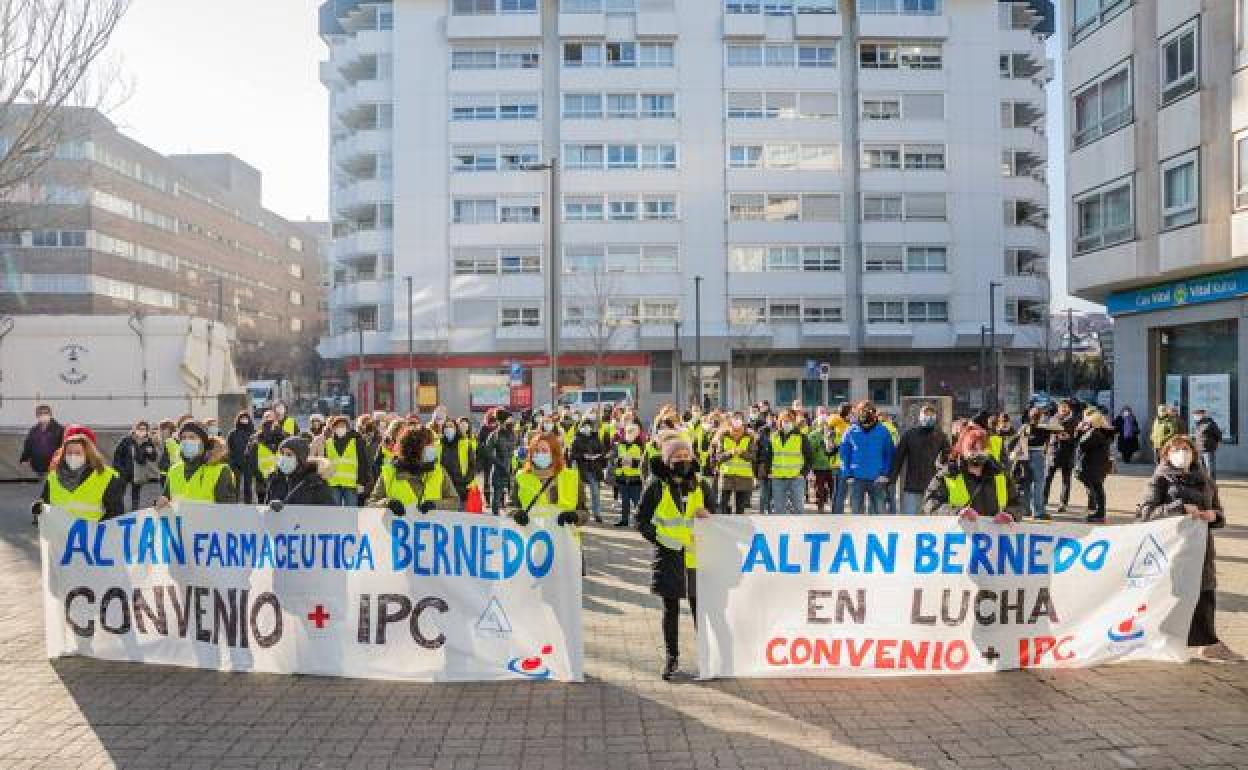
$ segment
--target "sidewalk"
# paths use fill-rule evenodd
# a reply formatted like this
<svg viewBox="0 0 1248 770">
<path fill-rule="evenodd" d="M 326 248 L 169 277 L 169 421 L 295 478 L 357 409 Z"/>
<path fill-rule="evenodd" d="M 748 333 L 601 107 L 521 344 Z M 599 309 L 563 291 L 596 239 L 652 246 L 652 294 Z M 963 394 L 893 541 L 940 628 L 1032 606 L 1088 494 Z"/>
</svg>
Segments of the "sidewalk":
<svg viewBox="0 0 1248 770">
<path fill-rule="evenodd" d="M 661 654 L 658 601 L 648 593 L 651 550 L 635 533 L 595 526 L 586 536 L 589 570 L 585 583 L 586 684 L 531 683 L 432 685 L 268 675 L 239 675 L 78 659 L 47 661 L 43 655 L 37 547 L 27 511 L 33 485 L 0 485 L 0 762 L 0 768 L 178 767 L 199 768 L 541 768 L 1018 767 L 1099 768 L 1248 766 L 1248 666 L 1128 664 L 1087 670 L 871 680 L 742 680 L 664 683 L 658 676 Z M 1220 627 L 1226 642 L 1248 652 L 1248 480 L 1233 480 L 1222 486 L 1231 525 L 1219 534 Z M 1131 467 L 1108 487 L 1113 522 L 1128 522 L 1146 480 Z M 686 669 L 696 666 L 692 624 L 686 616 L 681 629 Z M 1071 497 L 1082 503 L 1081 487 Z"/>
</svg>

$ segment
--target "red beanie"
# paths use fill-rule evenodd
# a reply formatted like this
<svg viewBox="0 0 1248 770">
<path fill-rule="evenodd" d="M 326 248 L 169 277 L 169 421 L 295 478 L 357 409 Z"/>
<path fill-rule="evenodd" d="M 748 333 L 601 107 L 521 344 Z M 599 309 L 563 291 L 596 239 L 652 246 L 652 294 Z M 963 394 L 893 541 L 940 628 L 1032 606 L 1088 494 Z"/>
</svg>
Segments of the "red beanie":
<svg viewBox="0 0 1248 770">
<path fill-rule="evenodd" d="M 82 436 L 86 438 L 93 444 L 97 444 L 97 438 L 95 433 L 88 427 L 78 424 L 72 424 L 65 429 L 63 441 L 67 441 L 76 436 Z"/>
</svg>

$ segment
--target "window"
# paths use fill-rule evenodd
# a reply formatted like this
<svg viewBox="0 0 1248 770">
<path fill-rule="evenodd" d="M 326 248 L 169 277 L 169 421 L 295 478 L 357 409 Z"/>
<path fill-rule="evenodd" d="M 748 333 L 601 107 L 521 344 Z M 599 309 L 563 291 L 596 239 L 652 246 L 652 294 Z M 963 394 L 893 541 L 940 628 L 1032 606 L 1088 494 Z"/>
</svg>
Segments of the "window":
<svg viewBox="0 0 1248 770">
<path fill-rule="evenodd" d="M 837 145 L 801 145 L 800 150 L 800 158 L 797 167 L 802 170 L 838 170 L 840 153 Z"/>
<path fill-rule="evenodd" d="M 1248 207 L 1248 136 L 1240 136 L 1236 142 L 1236 168 L 1235 173 L 1236 185 L 1235 204 L 1236 208 Z"/>
<path fill-rule="evenodd" d="M 498 69 L 537 69 L 540 63 L 540 51 L 536 48 L 501 48 L 498 53 Z"/>
<path fill-rule="evenodd" d="M 770 44 L 764 45 L 764 63 L 766 67 L 777 68 L 791 68 L 795 66 L 796 60 L 795 50 L 792 45 L 784 44 L 780 45 Z"/>
<path fill-rule="evenodd" d="M 562 13 L 601 13 L 603 9 L 603 5 L 602 0 L 561 0 L 559 10 Z"/>
<path fill-rule="evenodd" d="M 604 166 L 605 152 L 604 144 L 570 144 L 565 146 L 565 161 L 568 169 L 599 169 Z"/>
<path fill-rule="evenodd" d="M 860 0 L 858 8 L 860 14 L 899 14 L 914 15 L 939 15 L 941 11 L 941 0 Z"/>
<path fill-rule="evenodd" d="M 906 145 L 904 152 L 904 166 L 906 170 L 945 170 L 945 147 L 940 145 Z"/>
<path fill-rule="evenodd" d="M 797 117 L 804 119 L 817 119 L 835 117 L 839 115 L 839 95 L 834 92 L 798 92 L 798 102 Z"/>
<path fill-rule="evenodd" d="M 843 309 L 839 303 L 831 302 L 824 300 L 808 300 L 803 303 L 802 323 L 843 323 Z"/>
<path fill-rule="evenodd" d="M 627 221 L 638 221 L 639 217 L 638 201 L 634 199 L 611 199 L 608 204 L 610 221 L 616 222 Z"/>
<path fill-rule="evenodd" d="M 630 42 L 614 42 L 605 44 L 605 61 L 609 67 L 637 67 L 637 44 Z"/>
<path fill-rule="evenodd" d="M 564 248 L 563 270 L 568 273 L 594 273 L 602 271 L 605 266 L 604 254 L 605 250 L 601 245 L 571 245 Z"/>
<path fill-rule="evenodd" d="M 451 55 L 451 69 L 456 70 L 485 70 L 497 68 L 497 52 L 493 49 L 453 49 Z"/>
<path fill-rule="evenodd" d="M 541 256 L 538 249 L 531 247 L 522 247 L 518 248 L 504 248 L 499 251 L 499 262 L 502 274 L 539 274 L 541 269 Z"/>
<path fill-rule="evenodd" d="M 947 301 L 908 301 L 907 306 L 907 318 L 910 323 L 944 323 L 948 321 Z"/>
<path fill-rule="evenodd" d="M 943 66 L 943 55 L 941 45 L 935 42 L 927 43 L 870 42 L 860 44 L 860 66 L 864 69 L 885 69 L 940 70 Z"/>
<path fill-rule="evenodd" d="M 875 300 L 867 302 L 867 323 L 905 323 L 905 303 L 900 300 Z"/>
<path fill-rule="evenodd" d="M 939 93 L 906 93 L 901 96 L 902 117 L 907 120 L 944 120 L 944 95 Z"/>
<path fill-rule="evenodd" d="M 895 170 L 901 168 L 901 153 L 899 145 L 864 145 L 862 167 L 865 171 L 871 169 L 880 170 Z"/>
<path fill-rule="evenodd" d="M 628 118 L 635 119 L 638 115 L 638 100 L 636 94 L 607 94 L 607 114 L 609 118 L 616 119 Z"/>
<path fill-rule="evenodd" d="M 947 201 L 945 193 L 906 193 L 905 198 L 905 217 L 907 221 L 945 221 L 947 217 Z"/>
<path fill-rule="evenodd" d="M 863 222 L 901 221 L 903 199 L 900 194 L 865 194 L 863 200 Z"/>
<path fill-rule="evenodd" d="M 762 67 L 762 47 L 755 45 L 728 45 L 726 52 L 728 67 Z"/>
<path fill-rule="evenodd" d="M 670 43 L 641 43 L 639 65 L 644 68 L 670 68 L 674 66 L 674 46 Z"/>
<path fill-rule="evenodd" d="M 458 224 L 494 224 L 497 220 L 497 202 L 492 199 L 458 199 L 453 202 L 453 223 Z"/>
<path fill-rule="evenodd" d="M 729 216 L 732 221 L 763 221 L 765 212 L 765 196 L 761 194 L 750 194 L 734 193 L 729 195 Z"/>
<path fill-rule="evenodd" d="M 537 145 L 504 145 L 499 148 L 500 167 L 501 171 L 511 171 L 526 170 L 530 167 L 539 163 L 539 149 Z"/>
<path fill-rule="evenodd" d="M 945 272 L 947 268 L 947 246 L 908 246 L 906 250 L 906 268 L 908 272 Z"/>
<path fill-rule="evenodd" d="M 564 95 L 562 116 L 566 119 L 593 119 L 602 118 L 603 114 L 602 96 L 598 94 L 585 94 L 569 93 Z"/>
<path fill-rule="evenodd" d="M 1080 147 L 1129 123 L 1133 118 L 1130 82 L 1130 66 L 1124 64 L 1120 68 L 1076 92 L 1074 99 L 1074 146 Z"/>
<path fill-rule="evenodd" d="M 809 222 L 826 222 L 841 221 L 841 203 L 839 194 L 803 194 L 802 199 L 802 208 L 801 213 L 802 221 Z"/>
<path fill-rule="evenodd" d="M 494 146 L 480 146 L 452 147 L 452 171 L 457 172 L 490 172 L 498 170 L 498 157 Z"/>
<path fill-rule="evenodd" d="M 541 221 L 541 205 L 535 201 L 520 200 L 500 201 L 499 208 L 499 222 L 507 224 L 528 223 L 537 223 Z"/>
<path fill-rule="evenodd" d="M 642 94 L 641 99 L 641 117 L 649 119 L 668 119 L 676 117 L 675 106 L 675 96 L 671 94 Z"/>
<path fill-rule="evenodd" d="M 499 120 L 532 120 L 538 118 L 538 106 L 536 94 L 504 94 L 499 96 Z"/>
<path fill-rule="evenodd" d="M 611 273 L 626 272 L 634 273 L 640 271 L 642 250 L 640 246 L 630 245 L 611 245 L 606 248 L 606 270 Z"/>
<path fill-rule="evenodd" d="M 654 144 L 641 145 L 641 168 L 646 169 L 677 169 L 677 154 L 675 145 L 665 144 Z"/>
<path fill-rule="evenodd" d="M 840 271 L 842 267 L 841 249 L 837 246 L 807 246 L 802 248 L 802 271 L 807 272 L 833 272 Z"/>
<path fill-rule="evenodd" d="M 729 152 L 729 167 L 733 169 L 757 169 L 762 167 L 763 145 L 731 145 Z"/>
<path fill-rule="evenodd" d="M 1194 20 L 1161 40 L 1161 100 L 1163 105 L 1171 102 L 1197 90 L 1199 86 L 1198 79 L 1198 23 Z"/>
<path fill-rule="evenodd" d="M 541 327 L 541 311 L 539 306 L 516 306 L 502 305 L 500 309 L 499 325 L 504 328 L 521 327 Z"/>
<path fill-rule="evenodd" d="M 767 322 L 767 305 L 765 300 L 759 299 L 733 298 L 729 310 L 729 325 L 751 325 Z"/>
<path fill-rule="evenodd" d="M 643 196 L 643 216 L 646 221 L 674 221 L 677 217 L 676 200 L 674 196 Z"/>
<path fill-rule="evenodd" d="M 1132 239 L 1134 235 L 1133 206 L 1133 189 L 1131 180 L 1127 180 L 1075 198 L 1076 227 L 1075 254 L 1082 254 Z"/>
<path fill-rule="evenodd" d="M 888 120 L 901 119 L 901 104 L 899 99 L 863 99 L 863 120 Z"/>
<path fill-rule="evenodd" d="M 572 222 L 599 222 L 604 221 L 605 212 L 602 197 L 576 197 L 565 199 L 564 210 L 565 221 Z"/>
<path fill-rule="evenodd" d="M 677 272 L 679 268 L 678 248 L 674 246 L 660 245 L 646 245 L 642 250 L 640 269 L 644 272 Z"/>
<path fill-rule="evenodd" d="M 1162 216 L 1164 229 L 1175 228 L 1194 223 L 1199 220 L 1199 175 L 1198 152 L 1192 152 L 1162 164 Z"/>
<path fill-rule="evenodd" d="M 798 67 L 803 68 L 836 68 L 836 46 L 811 46 L 803 45 L 798 47 Z"/>
<path fill-rule="evenodd" d="M 1077 41 L 1087 36 L 1119 12 L 1130 5 L 1131 0 L 1074 0 L 1072 28 L 1072 39 Z"/>
<path fill-rule="evenodd" d="M 896 44 L 873 43 L 861 43 L 860 48 L 860 66 L 864 69 L 898 69 L 898 53 Z"/>
<path fill-rule="evenodd" d="M 768 305 L 768 320 L 772 323 L 794 323 L 800 321 L 801 315 L 801 307 L 799 302 L 787 301 L 781 302 L 773 302 Z"/>
<path fill-rule="evenodd" d="M 603 49 L 601 45 L 596 43 L 565 43 L 563 47 L 563 65 L 570 68 L 591 67 L 601 67 L 603 63 Z"/>
<path fill-rule="evenodd" d="M 303 304 L 303 297 L 302 293 L 296 290 L 289 290 L 288 297 L 289 303 L 293 305 L 300 306 Z"/>
<path fill-rule="evenodd" d="M 638 150 L 637 145 L 607 145 L 607 169 L 630 169 L 637 168 L 638 164 Z"/>
<path fill-rule="evenodd" d="M 801 196 L 797 194 L 779 193 L 774 193 L 766 195 L 765 220 L 771 222 L 789 221 L 793 222 L 800 221 L 801 211 Z"/>
<path fill-rule="evenodd" d="M 766 268 L 767 272 L 797 272 L 800 267 L 800 249 L 796 247 L 773 247 L 768 250 Z"/>
<path fill-rule="evenodd" d="M 454 274 L 459 275 L 496 275 L 498 271 L 498 256 L 496 251 L 491 249 L 465 249 L 454 250 Z"/>
<path fill-rule="evenodd" d="M 902 247 L 898 245 L 882 244 L 868 244 L 863 246 L 864 272 L 903 272 L 903 260 Z"/>
</svg>

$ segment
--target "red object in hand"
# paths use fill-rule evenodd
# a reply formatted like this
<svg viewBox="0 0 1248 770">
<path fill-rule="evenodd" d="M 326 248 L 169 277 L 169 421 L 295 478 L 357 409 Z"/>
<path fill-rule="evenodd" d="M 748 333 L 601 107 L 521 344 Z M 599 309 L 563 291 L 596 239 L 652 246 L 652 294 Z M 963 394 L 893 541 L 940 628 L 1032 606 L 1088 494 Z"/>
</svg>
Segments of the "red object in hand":
<svg viewBox="0 0 1248 770">
<path fill-rule="evenodd" d="M 976 520 L 979 516 L 978 512 L 971 508 L 967 507 L 962 510 L 959 514 L 960 518 L 970 521 Z"/>
<path fill-rule="evenodd" d="M 483 496 L 479 488 L 475 484 L 469 487 L 466 497 L 464 510 L 468 513 L 483 513 L 484 509 L 484 505 Z"/>
<path fill-rule="evenodd" d="M 1001 512 L 994 517 L 994 522 L 998 524 L 1010 524 L 1014 523 L 1013 517 L 1009 513 Z"/>
<path fill-rule="evenodd" d="M 524 659 L 521 663 L 521 668 L 525 671 L 532 671 L 537 669 L 541 664 L 541 658 L 537 657 L 530 657 Z"/>
</svg>

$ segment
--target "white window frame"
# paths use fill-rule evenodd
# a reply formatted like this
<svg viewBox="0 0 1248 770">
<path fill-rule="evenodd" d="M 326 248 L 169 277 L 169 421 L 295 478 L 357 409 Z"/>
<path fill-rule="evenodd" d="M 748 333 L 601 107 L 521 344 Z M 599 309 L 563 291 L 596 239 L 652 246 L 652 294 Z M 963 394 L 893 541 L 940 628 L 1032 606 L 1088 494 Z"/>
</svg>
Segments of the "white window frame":
<svg viewBox="0 0 1248 770">
<path fill-rule="evenodd" d="M 1083 25 L 1077 27 L 1077 20 L 1074 13 L 1074 2 L 1071 7 L 1071 33 L 1072 45 L 1086 38 L 1122 11 L 1131 6 L 1134 0 L 1091 0 L 1098 3 L 1098 8 Z"/>
<path fill-rule="evenodd" d="M 1072 149 L 1079 149 L 1132 123 L 1134 119 L 1134 61 L 1129 58 L 1112 67 L 1071 93 L 1068 107 L 1071 111 Z M 1126 75 L 1126 93 L 1128 97 L 1126 108 L 1107 118 L 1104 113 L 1104 85 L 1125 71 Z M 1077 124 L 1079 98 L 1095 88 L 1096 92 L 1097 119 L 1080 133 Z"/>
<path fill-rule="evenodd" d="M 1234 205 L 1236 210 L 1248 209 L 1248 132 L 1238 134 L 1235 138 L 1235 194 Z"/>
<path fill-rule="evenodd" d="M 1078 194 L 1072 198 L 1071 220 L 1074 224 L 1072 230 L 1074 237 L 1070 253 L 1076 257 L 1119 244 L 1132 241 L 1136 238 L 1136 214 L 1134 182 L 1133 176 L 1126 176 L 1110 182 L 1097 188 Z M 1125 187 L 1129 198 L 1130 217 L 1128 224 L 1108 231 L 1111 236 L 1107 237 L 1104 200 L 1107 195 L 1119 191 Z M 1095 234 L 1081 235 L 1080 228 L 1082 224 L 1080 208 L 1083 204 L 1095 202 L 1099 208 L 1100 226 Z"/>
<path fill-rule="evenodd" d="M 1193 150 L 1163 161 L 1160 165 L 1161 193 L 1161 230 L 1175 229 L 1198 223 L 1200 219 L 1200 201 L 1201 170 L 1199 150 Z M 1169 173 L 1189 165 L 1193 167 L 1194 180 L 1192 200 L 1175 206 L 1167 206 Z"/>
<path fill-rule="evenodd" d="M 1159 76 L 1161 105 L 1165 106 L 1198 91 L 1200 87 L 1200 69 L 1201 41 L 1199 17 L 1192 19 L 1161 38 L 1159 42 Z M 1190 35 L 1192 40 L 1192 68 L 1190 72 L 1182 73 L 1172 81 L 1167 81 L 1167 49 L 1171 46 L 1177 46 L 1181 55 L 1183 39 Z"/>
</svg>

